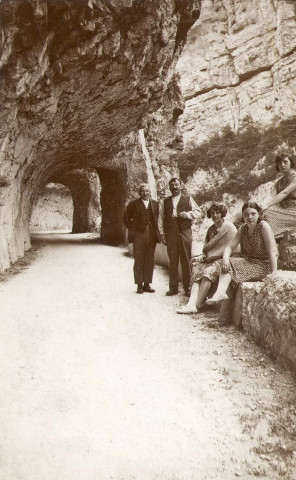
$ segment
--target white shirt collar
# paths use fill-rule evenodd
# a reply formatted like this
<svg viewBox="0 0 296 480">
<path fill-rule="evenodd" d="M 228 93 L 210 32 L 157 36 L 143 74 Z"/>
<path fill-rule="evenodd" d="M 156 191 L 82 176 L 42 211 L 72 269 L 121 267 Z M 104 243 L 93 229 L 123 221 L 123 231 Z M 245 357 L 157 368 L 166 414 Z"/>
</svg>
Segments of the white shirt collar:
<svg viewBox="0 0 296 480">
<path fill-rule="evenodd" d="M 178 204 L 181 196 L 181 191 L 177 196 L 172 196 L 173 210 L 173 217 L 177 217 L 178 216 L 177 207 Z"/>
<path fill-rule="evenodd" d="M 149 205 L 149 200 L 150 199 L 146 200 L 141 199 L 147 209 Z"/>
<path fill-rule="evenodd" d="M 173 204 L 177 204 L 179 202 L 181 195 L 181 191 L 178 195 L 174 196 L 172 196 L 172 198 Z"/>
</svg>

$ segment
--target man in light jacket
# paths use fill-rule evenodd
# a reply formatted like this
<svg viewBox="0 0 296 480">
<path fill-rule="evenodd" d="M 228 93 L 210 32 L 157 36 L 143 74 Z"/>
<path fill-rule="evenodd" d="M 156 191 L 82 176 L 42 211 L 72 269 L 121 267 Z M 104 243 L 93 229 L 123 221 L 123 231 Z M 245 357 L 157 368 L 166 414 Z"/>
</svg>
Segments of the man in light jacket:
<svg viewBox="0 0 296 480">
<path fill-rule="evenodd" d="M 169 289 L 166 293 L 167 297 L 178 293 L 178 270 L 179 258 L 181 263 L 182 277 L 182 281 L 185 295 L 190 297 L 190 279 L 191 273 L 190 266 L 192 242 L 192 231 L 191 227 L 194 220 L 200 216 L 200 209 L 192 197 L 181 194 L 181 182 L 179 178 L 175 177 L 169 181 L 169 188 L 172 195 L 164 199 L 161 204 L 159 220 L 159 231 L 161 236 L 161 240 L 167 247 L 167 251 L 169 259 Z"/>
</svg>

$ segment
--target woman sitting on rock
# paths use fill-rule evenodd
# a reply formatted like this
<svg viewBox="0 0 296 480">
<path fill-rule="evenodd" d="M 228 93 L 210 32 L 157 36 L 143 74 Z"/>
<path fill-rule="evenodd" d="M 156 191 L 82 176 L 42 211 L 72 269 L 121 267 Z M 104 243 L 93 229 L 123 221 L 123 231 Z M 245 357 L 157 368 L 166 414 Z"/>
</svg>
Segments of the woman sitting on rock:
<svg viewBox="0 0 296 480">
<path fill-rule="evenodd" d="M 262 214 L 262 209 L 254 202 L 248 202 L 243 205 L 242 212 L 244 223 L 238 230 L 233 240 L 226 248 L 224 252 L 222 261 L 216 262 L 205 271 L 204 275 L 212 282 L 219 280 L 218 286 L 214 296 L 206 301 L 207 304 L 213 304 L 228 298 L 226 291 L 232 280 L 236 284 L 243 282 L 254 281 L 261 281 L 268 274 L 277 271 L 277 252 L 276 245 L 273 233 L 269 224 L 261 218 Z M 240 244 L 241 250 L 241 257 L 234 257 L 230 258 L 232 251 Z"/>
<path fill-rule="evenodd" d="M 270 224 L 276 239 L 281 238 L 286 230 L 296 228 L 296 182 L 295 159 L 291 156 L 282 154 L 275 157 L 276 170 L 283 174 L 275 184 L 275 189 L 276 193 L 274 197 L 263 205 L 264 217 Z"/>
<path fill-rule="evenodd" d="M 200 308 L 205 299 L 208 292 L 211 286 L 211 281 L 206 278 L 202 278 L 204 270 L 213 262 L 222 257 L 225 248 L 235 236 L 236 232 L 235 226 L 230 222 L 224 219 L 227 212 L 227 206 L 221 203 L 214 202 L 208 210 L 207 213 L 207 217 L 213 219 L 213 225 L 210 226 L 207 232 L 202 255 L 192 257 L 191 261 L 193 270 L 191 280 L 192 284 L 190 296 L 189 300 L 187 304 L 178 308 L 176 311 L 183 314 L 190 313 L 196 313 Z"/>
</svg>

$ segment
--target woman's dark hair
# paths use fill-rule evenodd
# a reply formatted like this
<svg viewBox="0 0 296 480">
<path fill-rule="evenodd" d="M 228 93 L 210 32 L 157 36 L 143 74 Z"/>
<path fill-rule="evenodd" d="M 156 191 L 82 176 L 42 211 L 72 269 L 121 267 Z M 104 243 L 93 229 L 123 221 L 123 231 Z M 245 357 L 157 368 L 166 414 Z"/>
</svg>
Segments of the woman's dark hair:
<svg viewBox="0 0 296 480">
<path fill-rule="evenodd" d="M 295 159 L 295 157 L 291 155 L 281 154 L 280 154 L 275 157 L 276 171 L 280 171 L 279 165 L 283 159 L 287 158 L 290 160 L 291 168 L 295 168 L 296 164 Z"/>
<path fill-rule="evenodd" d="M 213 202 L 209 209 L 207 211 L 207 217 L 210 218 L 211 218 L 211 214 L 212 210 L 214 210 L 221 213 L 223 219 L 226 216 L 227 212 L 227 207 L 225 204 L 216 202 Z"/>
<path fill-rule="evenodd" d="M 262 219 L 263 215 L 263 211 L 261 207 L 255 202 L 246 202 L 242 207 L 242 215 L 247 208 L 251 208 L 257 210 L 257 211 L 259 215 L 258 221 L 259 223 Z"/>
</svg>

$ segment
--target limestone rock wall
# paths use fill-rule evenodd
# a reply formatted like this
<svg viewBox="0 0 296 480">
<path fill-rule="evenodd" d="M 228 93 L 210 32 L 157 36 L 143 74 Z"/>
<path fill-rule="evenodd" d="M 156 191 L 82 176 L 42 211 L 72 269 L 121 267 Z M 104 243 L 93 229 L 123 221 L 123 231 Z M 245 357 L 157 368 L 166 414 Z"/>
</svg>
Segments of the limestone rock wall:
<svg viewBox="0 0 296 480">
<path fill-rule="evenodd" d="M 0 3 L 1 48 L 0 61 L 2 85 L 0 99 L 0 224 L 1 228 L 0 271 L 6 268 L 30 247 L 29 223 L 33 204 L 38 191 L 50 181 L 61 182 L 61 178 L 76 169 L 97 169 L 102 187 L 102 235 L 106 242 L 119 243 L 124 239 L 124 229 L 119 221 L 126 201 L 135 194 L 130 188 L 140 178 L 147 180 L 157 162 L 157 158 L 152 158 L 150 167 L 143 139 L 148 133 L 150 116 L 162 109 L 173 77 L 175 65 L 184 44 L 188 30 L 198 18 L 201 0 L 79 0 L 12 0 Z M 122 147 L 127 138 L 131 151 L 140 153 L 136 163 L 132 166 Z M 171 106 L 172 115 L 180 115 Z M 162 149 L 158 146 L 155 155 Z"/>
<path fill-rule="evenodd" d="M 98 232 L 101 221 L 101 204 L 100 202 L 101 186 L 97 170 L 91 169 L 75 169 L 59 177 L 59 179 L 64 185 L 68 187 L 71 193 L 73 205 L 73 222 L 71 230 L 73 233 Z"/>
<path fill-rule="evenodd" d="M 259 187 L 264 184 L 268 186 L 277 177 L 273 162 L 275 153 L 279 151 L 295 152 L 296 139 L 296 2 L 291 0 L 203 0 L 200 17 L 190 30 L 185 47 L 177 65 L 185 105 L 184 112 L 179 119 L 185 150 L 176 156 L 181 175 L 188 189 L 200 204 L 205 205 L 213 199 L 226 201 L 235 216 L 238 212 L 242 203 L 250 198 L 263 199 L 267 191 Z"/>
<path fill-rule="evenodd" d="M 73 203 L 70 190 L 66 187 L 60 184 L 50 183 L 44 187 L 40 193 L 34 206 L 30 222 L 30 231 L 34 232 L 59 230 L 72 231 L 73 215 Z"/>
<path fill-rule="evenodd" d="M 265 278 L 263 282 L 247 283 L 243 284 L 242 291 L 242 326 L 246 334 L 255 339 L 257 343 L 263 346 L 272 357 L 281 359 L 295 368 L 296 368 L 296 272 L 279 271 Z"/>
<path fill-rule="evenodd" d="M 280 268 L 284 270 L 292 270 L 296 271 L 296 227 L 292 230 L 286 231 L 281 241 L 279 246 L 280 264 Z"/>
<path fill-rule="evenodd" d="M 263 125 L 273 124 L 277 120 L 295 115 L 296 103 L 296 25 L 295 2 L 290 0 L 203 0 L 200 17 L 190 31 L 185 49 L 178 63 L 178 69 L 181 75 L 182 90 L 186 100 L 186 108 L 181 120 L 185 143 L 201 143 L 220 131 L 223 126 L 229 125 L 233 131 L 238 132 L 246 116 Z"/>
</svg>

